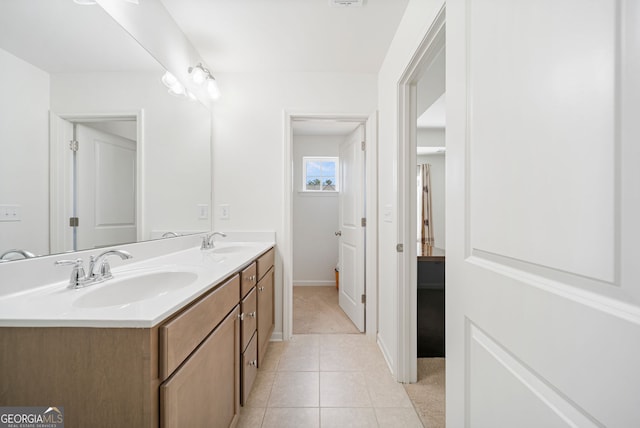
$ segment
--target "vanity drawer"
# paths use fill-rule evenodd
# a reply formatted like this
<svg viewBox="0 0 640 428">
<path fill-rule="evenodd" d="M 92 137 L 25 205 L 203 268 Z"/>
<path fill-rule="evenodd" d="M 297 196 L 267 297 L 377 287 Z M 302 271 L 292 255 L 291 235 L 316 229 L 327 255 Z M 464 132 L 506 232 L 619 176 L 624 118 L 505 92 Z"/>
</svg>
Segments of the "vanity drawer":
<svg viewBox="0 0 640 428">
<path fill-rule="evenodd" d="M 248 294 L 251 289 L 255 286 L 257 282 L 256 269 L 256 263 L 254 262 L 246 268 L 241 272 L 241 293 L 240 297 L 242 298 Z"/>
<path fill-rule="evenodd" d="M 257 278 L 261 280 L 264 276 L 274 264 L 275 249 L 273 248 L 257 259 Z"/>
<path fill-rule="evenodd" d="M 241 304 L 241 314 L 243 314 L 241 320 L 241 350 L 245 350 L 253 334 L 256 330 L 257 322 L 256 312 L 257 306 L 257 293 L 256 288 L 253 288 L 251 292 L 245 297 Z"/>
<path fill-rule="evenodd" d="M 237 305 L 240 285 L 240 277 L 236 275 L 210 293 L 169 321 L 162 325 L 159 329 L 159 342 L 160 356 L 159 373 L 161 381 L 166 379 L 225 317 Z"/>
<path fill-rule="evenodd" d="M 241 358 L 241 405 L 245 405 L 248 397 L 250 393 L 257 374 L 257 334 L 254 334 Z"/>
</svg>

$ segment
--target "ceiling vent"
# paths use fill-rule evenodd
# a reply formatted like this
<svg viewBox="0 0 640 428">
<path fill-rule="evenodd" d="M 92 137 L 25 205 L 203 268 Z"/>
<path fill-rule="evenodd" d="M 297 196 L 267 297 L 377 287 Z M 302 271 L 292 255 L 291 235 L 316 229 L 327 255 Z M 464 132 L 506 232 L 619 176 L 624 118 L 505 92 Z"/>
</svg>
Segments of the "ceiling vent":
<svg viewBox="0 0 640 428">
<path fill-rule="evenodd" d="M 364 0 L 329 0 L 329 4 L 334 7 L 359 7 L 363 6 L 363 4 Z"/>
</svg>

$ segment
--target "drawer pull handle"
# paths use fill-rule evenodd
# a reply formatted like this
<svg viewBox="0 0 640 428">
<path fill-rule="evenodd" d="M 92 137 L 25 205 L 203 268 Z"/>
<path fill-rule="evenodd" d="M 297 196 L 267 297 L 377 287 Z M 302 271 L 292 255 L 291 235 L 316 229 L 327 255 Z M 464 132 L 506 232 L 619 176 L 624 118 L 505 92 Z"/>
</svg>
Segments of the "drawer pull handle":
<svg viewBox="0 0 640 428">
<path fill-rule="evenodd" d="M 248 365 L 250 366 L 257 367 L 257 360 L 253 360 L 249 362 Z"/>
</svg>

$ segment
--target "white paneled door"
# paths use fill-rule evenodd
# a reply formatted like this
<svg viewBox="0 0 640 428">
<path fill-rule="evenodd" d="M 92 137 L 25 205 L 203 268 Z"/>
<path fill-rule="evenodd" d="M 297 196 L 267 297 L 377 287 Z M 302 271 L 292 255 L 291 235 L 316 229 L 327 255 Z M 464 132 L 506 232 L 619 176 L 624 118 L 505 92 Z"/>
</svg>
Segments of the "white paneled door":
<svg viewBox="0 0 640 428">
<path fill-rule="evenodd" d="M 76 174 L 77 215 L 79 219 L 79 225 L 77 229 L 77 244 L 79 249 L 94 248 L 136 241 L 136 145 L 135 141 L 98 130 L 82 124 L 76 124 L 76 139 L 78 143 Z"/>
<path fill-rule="evenodd" d="M 633 0 L 540 0 L 533 2 L 506 0 L 448 0 L 447 5 L 447 227 L 447 427 L 640 427 L 640 197 L 640 2 Z"/>
<path fill-rule="evenodd" d="M 339 247 L 340 280 L 339 291 L 339 305 L 362 333 L 365 327 L 365 305 L 362 297 L 365 293 L 364 272 L 365 246 L 365 230 L 362 223 L 364 215 L 364 153 L 362 145 L 364 138 L 363 126 L 359 126 L 356 130 L 347 137 L 344 142 L 339 145 L 339 168 L 340 172 L 339 193 L 339 226 L 340 230 Z"/>
</svg>

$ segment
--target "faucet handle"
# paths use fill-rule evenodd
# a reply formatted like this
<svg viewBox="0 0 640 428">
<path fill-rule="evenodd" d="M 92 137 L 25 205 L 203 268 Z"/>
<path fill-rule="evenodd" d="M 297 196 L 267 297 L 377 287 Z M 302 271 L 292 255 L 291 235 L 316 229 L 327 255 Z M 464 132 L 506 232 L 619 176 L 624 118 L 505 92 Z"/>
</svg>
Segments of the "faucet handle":
<svg viewBox="0 0 640 428">
<path fill-rule="evenodd" d="M 82 258 L 79 258 L 75 260 L 60 260 L 55 262 L 55 265 L 70 265 L 74 266 L 71 273 L 69 284 L 70 288 L 79 288 L 86 277 Z"/>
</svg>

